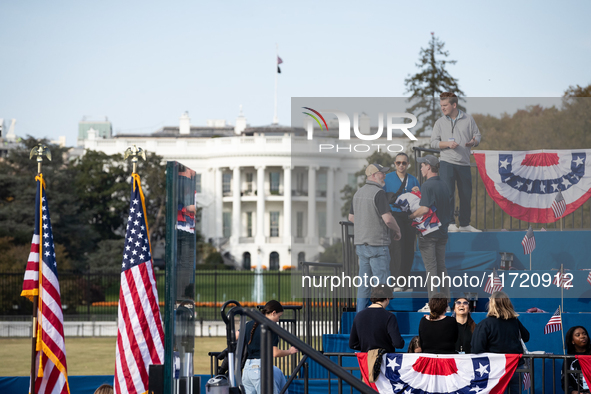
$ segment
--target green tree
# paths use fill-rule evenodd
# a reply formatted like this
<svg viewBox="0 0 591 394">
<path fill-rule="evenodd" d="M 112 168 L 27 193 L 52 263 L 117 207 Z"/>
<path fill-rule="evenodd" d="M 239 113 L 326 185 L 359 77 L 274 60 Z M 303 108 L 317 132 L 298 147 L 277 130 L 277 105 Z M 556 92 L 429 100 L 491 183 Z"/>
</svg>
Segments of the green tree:
<svg viewBox="0 0 591 394">
<path fill-rule="evenodd" d="M 427 48 L 421 48 L 419 56 L 419 62 L 415 64 L 419 68 L 419 72 L 405 79 L 406 93 L 412 93 L 411 97 L 407 100 L 413 105 L 406 111 L 414 114 L 418 120 L 418 127 L 414 129 L 417 136 L 424 134 L 426 130 L 431 130 L 436 120 L 441 116 L 441 112 L 439 108 L 439 95 L 444 92 L 453 92 L 459 97 L 464 96 L 464 92 L 459 88 L 458 81 L 447 71 L 446 66 L 449 64 L 454 64 L 458 61 L 445 59 L 449 56 L 449 52 L 444 50 L 445 43 L 431 33 L 432 36 Z"/>
<path fill-rule="evenodd" d="M 365 167 L 354 174 L 358 179 L 362 177 L 364 178 L 355 188 L 348 184 L 343 187 L 340 192 L 342 193 L 342 199 L 344 203 L 341 208 L 341 215 L 347 219 L 349 213 L 353 197 L 358 188 L 362 187 L 365 183 Z M 383 166 L 389 167 L 393 166 L 394 161 L 392 156 L 386 152 L 376 152 L 371 155 L 367 157 L 367 161 L 368 165 L 374 163 L 379 164 Z"/>
<path fill-rule="evenodd" d="M 56 145 L 49 144 L 47 140 L 38 140 L 29 136 L 22 141 L 22 147 L 10 151 L 8 156 L 0 162 L 0 237 L 12 237 L 11 244 L 15 247 L 30 245 L 34 227 L 36 186 L 35 176 L 37 172 L 37 166 L 35 161 L 29 159 L 30 150 L 39 143 L 43 143 L 49 147 L 52 157 L 51 161 L 44 159 L 42 169 L 50 210 L 58 264 L 68 256 L 74 261 L 72 268 L 79 268 L 79 261 L 77 254 L 80 249 L 84 250 L 92 245 L 86 240 L 92 239 L 92 228 L 83 225 L 87 214 L 83 209 L 75 192 L 66 159 L 67 148 L 62 148 Z M 22 264 L 23 270 L 27 259 Z M 57 245 L 64 245 L 63 249 Z"/>
</svg>

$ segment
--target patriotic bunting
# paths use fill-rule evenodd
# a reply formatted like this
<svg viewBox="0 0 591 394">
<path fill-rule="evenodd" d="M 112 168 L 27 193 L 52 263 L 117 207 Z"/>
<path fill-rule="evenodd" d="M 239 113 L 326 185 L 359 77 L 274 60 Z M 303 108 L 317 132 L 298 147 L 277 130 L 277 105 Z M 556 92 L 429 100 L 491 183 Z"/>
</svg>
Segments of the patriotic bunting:
<svg viewBox="0 0 591 394">
<path fill-rule="evenodd" d="M 407 354 L 390 353 L 383 356 L 380 375 L 375 383 L 369 383 L 369 386 L 383 394 L 404 393 L 477 393 L 481 394 L 492 393 L 501 393 L 507 386 L 517 367 L 521 355 L 513 354 L 493 354 L 439 355 L 419 353 Z M 363 380 L 368 384 L 368 376 L 367 353 L 356 353 Z"/>
<path fill-rule="evenodd" d="M 506 213 L 515 218 L 532 223 L 553 223 L 560 217 L 572 213 L 591 197 L 591 162 L 587 162 L 586 158 L 591 154 L 591 150 L 574 150 L 505 151 L 483 151 L 473 153 L 481 177 L 489 195 Z M 557 197 L 559 193 L 563 196 L 562 203 Z M 563 212 L 559 217 L 555 215 L 555 207 L 558 213 Z M 562 212 L 563 203 L 565 208 Z"/>
</svg>

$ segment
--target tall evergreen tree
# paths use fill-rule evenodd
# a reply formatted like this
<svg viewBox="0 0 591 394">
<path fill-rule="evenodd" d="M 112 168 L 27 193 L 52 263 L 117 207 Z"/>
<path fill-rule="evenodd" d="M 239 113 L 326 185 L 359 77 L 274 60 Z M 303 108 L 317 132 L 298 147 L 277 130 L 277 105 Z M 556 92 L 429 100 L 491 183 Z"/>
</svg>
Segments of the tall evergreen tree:
<svg viewBox="0 0 591 394">
<path fill-rule="evenodd" d="M 411 97 L 407 100 L 413 105 L 406 111 L 414 114 L 417 118 L 419 123 L 414 130 L 417 136 L 424 134 L 426 130 L 431 130 L 436 120 L 442 115 L 439 106 L 439 95 L 443 92 L 453 92 L 459 97 L 464 96 L 464 92 L 459 88 L 458 80 L 451 76 L 445 67 L 449 64 L 454 64 L 458 61 L 445 59 L 449 56 L 449 52 L 444 50 L 445 43 L 431 33 L 432 36 L 427 48 L 421 48 L 419 61 L 416 65 L 420 71 L 414 75 L 405 79 L 406 93 L 412 93 Z"/>
</svg>

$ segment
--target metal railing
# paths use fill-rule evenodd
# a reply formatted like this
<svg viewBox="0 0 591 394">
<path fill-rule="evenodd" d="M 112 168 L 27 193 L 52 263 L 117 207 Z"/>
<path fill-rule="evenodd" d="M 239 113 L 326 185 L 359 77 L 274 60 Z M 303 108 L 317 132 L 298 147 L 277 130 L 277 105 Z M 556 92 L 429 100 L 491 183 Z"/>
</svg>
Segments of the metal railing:
<svg viewBox="0 0 591 394">
<path fill-rule="evenodd" d="M 261 390 L 264 394 L 273 392 L 273 368 L 272 332 L 288 343 L 298 348 L 302 354 L 313 360 L 338 378 L 346 382 L 353 388 L 364 394 L 374 394 L 376 392 L 356 377 L 349 373 L 306 343 L 257 312 L 246 310 L 240 307 L 235 307 L 230 310 L 228 318 L 230 322 L 234 322 L 235 315 L 242 315 L 247 316 L 259 323 L 261 328 Z M 228 324 L 228 347 L 233 352 L 237 343 L 234 324 Z M 305 361 L 302 366 L 306 365 Z"/>
<path fill-rule="evenodd" d="M 529 373 L 530 375 L 531 389 L 530 393 L 533 394 L 537 391 L 544 394 L 548 392 L 556 393 L 556 388 L 562 387 L 566 394 L 568 387 L 568 383 L 566 378 L 561 382 L 557 382 L 556 377 L 557 373 L 556 362 L 562 360 L 562 376 L 581 374 L 582 370 L 569 370 L 565 361 L 575 357 L 571 355 L 547 355 L 527 354 L 522 356 L 526 363 L 517 368 L 515 372 L 519 374 L 519 394 L 523 391 L 524 374 Z M 355 353 L 322 353 L 326 358 L 337 358 L 336 364 L 350 374 L 356 373 L 360 373 L 359 367 L 344 366 L 343 360 L 346 358 L 356 358 Z M 338 394 L 342 394 L 345 388 L 343 384 L 344 379 L 337 375 Z M 540 368 L 543 379 L 542 387 L 536 387 L 535 382 L 536 373 L 540 373 Z M 331 382 L 336 378 L 331 375 L 331 371 L 327 371 L 328 394 L 331 394 Z M 548 368 L 546 364 L 548 361 L 552 365 Z M 351 393 L 353 393 L 353 387 L 348 387 Z M 549 391 L 547 386 L 552 387 Z M 305 386 L 309 383 L 304 382 Z M 550 373 L 551 379 L 548 378 Z"/>
<path fill-rule="evenodd" d="M 472 178 L 471 225 L 478 229 L 487 230 L 525 230 L 531 225 L 534 230 L 544 228 L 547 230 L 557 229 L 561 228 L 560 222 L 561 220 L 563 229 L 574 230 L 591 229 L 591 200 L 587 201 L 580 207 L 572 213 L 553 223 L 532 223 L 516 219 L 505 213 L 489 195 L 481 178 L 475 163 L 471 163 L 471 172 Z M 428 148 L 418 148 L 413 148 L 414 154 L 414 161 L 415 175 L 421 184 L 424 180 L 420 172 L 420 166 L 416 164 L 416 159 L 424 154 L 439 154 L 441 150 Z M 454 212 L 456 217 L 459 215 L 459 199 L 456 191 Z"/>
<path fill-rule="evenodd" d="M 304 333 L 304 339 L 307 344 L 317 349 L 321 349 L 322 345 L 321 341 L 323 334 L 336 334 L 339 332 L 340 320 L 343 309 L 347 305 L 347 301 L 343 296 L 343 291 L 340 287 L 332 291 L 327 286 L 314 286 L 322 282 L 326 276 L 338 276 L 343 270 L 343 264 L 328 263 L 302 262 L 302 270 Z M 309 284 L 303 280 L 309 278 Z"/>
</svg>

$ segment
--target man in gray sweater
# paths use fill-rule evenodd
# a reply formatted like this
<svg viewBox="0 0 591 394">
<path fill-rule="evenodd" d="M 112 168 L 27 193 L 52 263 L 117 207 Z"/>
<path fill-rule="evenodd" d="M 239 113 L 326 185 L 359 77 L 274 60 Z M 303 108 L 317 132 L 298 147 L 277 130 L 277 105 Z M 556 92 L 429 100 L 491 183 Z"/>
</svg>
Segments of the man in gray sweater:
<svg viewBox="0 0 591 394">
<path fill-rule="evenodd" d="M 357 313 L 367 307 L 370 300 L 370 286 L 385 285 L 390 274 L 390 261 L 389 246 L 391 239 L 400 240 L 401 236 L 400 229 L 391 213 L 386 194 L 383 190 L 385 175 L 390 169 L 375 163 L 366 167 L 366 183 L 354 195 L 349 215 L 349 220 L 354 223 L 354 242 L 359 260 L 359 275 L 362 279 L 362 285 L 358 287 L 357 296 Z M 378 282 L 370 283 L 371 277 L 376 277 Z M 390 237 L 390 231 L 394 233 Z"/>
<path fill-rule="evenodd" d="M 471 147 L 478 146 L 481 140 L 481 134 L 474 120 L 471 116 L 457 108 L 459 98 L 453 93 L 445 92 L 440 95 L 440 104 L 443 114 L 434 125 L 431 137 L 431 148 L 441 149 L 439 177 L 447 184 L 451 194 L 452 222 L 449 226 L 448 232 L 481 232 L 470 224 L 471 214 L 471 206 L 472 184 L 470 166 L 470 153 Z M 455 223 L 453 212 L 455 205 L 454 197 L 456 184 L 458 188 L 459 204 L 459 229 Z"/>
</svg>

